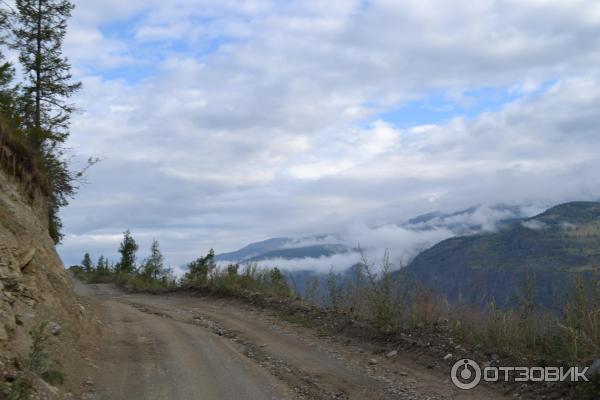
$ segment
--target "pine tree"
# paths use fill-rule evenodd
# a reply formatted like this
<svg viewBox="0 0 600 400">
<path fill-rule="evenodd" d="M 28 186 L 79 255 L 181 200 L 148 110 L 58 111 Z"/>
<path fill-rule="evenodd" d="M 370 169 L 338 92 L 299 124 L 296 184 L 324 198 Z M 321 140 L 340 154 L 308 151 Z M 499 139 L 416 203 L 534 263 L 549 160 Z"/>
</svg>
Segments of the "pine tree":
<svg viewBox="0 0 600 400">
<path fill-rule="evenodd" d="M 521 293 L 518 299 L 518 315 L 520 324 L 523 331 L 523 338 L 526 346 L 535 346 L 536 344 L 535 328 L 536 316 L 536 305 L 535 301 L 536 291 L 536 285 L 533 277 L 530 272 L 528 265 L 525 265 L 523 280 L 522 282 Z"/>
<path fill-rule="evenodd" d="M 68 199 L 73 196 L 76 190 L 75 182 L 78 176 L 69 170 L 61 144 L 65 142 L 69 134 L 70 116 L 74 109 L 73 105 L 68 103 L 69 98 L 81 87 L 81 83 L 72 81 L 69 61 L 62 55 L 62 45 L 67 31 L 67 22 L 75 6 L 68 0 L 15 0 L 15 9 L 10 14 L 12 39 L 10 45 L 19 52 L 19 59 L 24 77 L 23 82 L 18 89 L 18 95 L 8 113 L 20 132 L 27 137 L 42 163 L 51 187 L 51 193 L 48 199 L 49 219 L 49 233 L 56 243 L 60 242 L 63 236 L 61 232 L 62 225 L 58 210 L 68 204 Z"/>
<path fill-rule="evenodd" d="M 343 287 L 341 283 L 341 279 L 339 275 L 334 272 L 333 267 L 329 273 L 326 280 L 327 294 L 327 306 L 336 311 L 339 311 L 342 301 L 343 291 Z"/>
<path fill-rule="evenodd" d="M 159 244 L 157 240 L 154 240 L 151 247 L 151 254 L 149 258 L 145 261 L 143 269 L 143 275 L 147 277 L 156 280 L 164 274 L 164 258 L 160 250 Z"/>
<path fill-rule="evenodd" d="M 68 137 L 69 120 L 74 107 L 66 101 L 81 87 L 81 82 L 72 82 L 69 60 L 62 55 L 62 46 L 67 28 L 67 22 L 75 6 L 68 0 L 16 0 L 15 25 L 13 29 L 15 40 L 14 46 L 19 52 L 19 60 L 26 78 L 22 88 L 22 123 L 36 149 L 43 149 L 47 152 L 51 152 Z"/>
<path fill-rule="evenodd" d="M 15 70 L 12 64 L 6 61 L 4 55 L 0 53 L 0 113 L 12 122 L 16 119 L 15 100 L 17 97 L 18 86 L 13 85 L 15 74 Z"/>
<path fill-rule="evenodd" d="M 96 268 L 99 275 L 107 275 L 109 271 L 108 261 L 106 259 L 102 254 L 98 259 L 97 263 Z"/>
<path fill-rule="evenodd" d="M 0 52 L 0 114 L 14 125 L 17 119 L 16 114 L 16 102 L 19 86 L 14 84 L 13 83 L 15 76 L 15 68 L 10 62 L 6 61 L 4 54 Z M 10 16 L 7 10 L 0 10 L 0 44 L 5 46 L 8 42 L 8 36 L 6 32 L 10 32 Z"/>
<path fill-rule="evenodd" d="M 82 261 L 82 265 L 86 273 L 90 273 L 94 270 L 94 266 L 89 253 L 85 253 L 84 257 Z"/>
<path fill-rule="evenodd" d="M 270 271 L 269 275 L 271 288 L 279 295 L 286 296 L 290 296 L 291 292 L 290 288 L 284 275 L 279 269 L 280 268 L 275 267 Z"/>
<path fill-rule="evenodd" d="M 119 249 L 119 253 L 121 254 L 121 259 L 117 266 L 117 272 L 122 273 L 130 274 L 136 271 L 136 253 L 139 247 L 131 235 L 130 231 L 128 230 L 124 232 L 124 237 Z"/>
<path fill-rule="evenodd" d="M 207 282 L 209 273 L 214 270 L 216 266 L 214 261 L 215 253 L 213 249 L 210 249 L 209 253 L 206 256 L 200 257 L 187 265 L 188 270 L 184 276 L 183 281 L 189 284 L 196 285 L 205 285 Z"/>
</svg>

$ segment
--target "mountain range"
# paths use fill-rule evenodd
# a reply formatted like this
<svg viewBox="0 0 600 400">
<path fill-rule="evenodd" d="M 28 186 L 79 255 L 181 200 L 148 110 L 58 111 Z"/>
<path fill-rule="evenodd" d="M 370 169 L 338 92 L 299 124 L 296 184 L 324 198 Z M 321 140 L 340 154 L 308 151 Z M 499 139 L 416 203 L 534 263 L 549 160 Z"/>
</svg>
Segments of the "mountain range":
<svg viewBox="0 0 600 400">
<path fill-rule="evenodd" d="M 524 280 L 529 278 L 535 285 L 537 302 L 551 308 L 561 307 L 578 273 L 589 274 L 600 260 L 600 202 L 572 202 L 553 207 L 534 217 L 517 220 L 500 227 L 498 231 L 451 238 L 441 242 L 416 256 L 405 271 L 424 284 L 437 290 L 452 302 L 461 299 L 470 303 L 478 302 L 484 304 L 494 300 L 499 307 L 514 305 L 521 294 Z"/>
<path fill-rule="evenodd" d="M 406 274 L 447 298 L 450 302 L 463 301 L 470 303 L 487 304 L 493 300 L 499 308 L 515 305 L 526 277 L 535 283 L 536 291 L 535 296 L 539 303 L 550 308 L 560 307 L 577 273 L 589 273 L 600 260 L 600 202 L 570 202 L 553 207 L 533 217 L 528 217 L 522 207 L 501 205 L 490 207 L 473 207 L 457 212 L 449 213 L 435 212 L 421 215 L 396 225 L 408 231 L 419 232 L 440 229 L 449 230 L 451 237 L 420 251 L 403 270 Z M 219 261 L 240 262 L 274 260 L 305 260 L 307 266 L 305 271 L 288 271 L 289 276 L 299 288 L 304 287 L 304 281 L 314 275 L 323 277 L 323 273 L 311 271 L 311 260 L 355 252 L 356 248 L 345 243 L 342 235 L 328 234 L 297 239 L 287 238 L 276 238 L 251 244 L 235 252 L 222 254 L 215 257 Z M 347 269 L 356 264 L 348 263 Z"/>
<path fill-rule="evenodd" d="M 317 235 L 298 239 L 286 238 L 274 238 L 263 241 L 250 244 L 236 251 L 216 255 L 215 260 L 223 262 L 255 262 L 273 259 L 283 259 L 288 260 L 295 259 L 310 258 L 329 257 L 335 254 L 342 254 L 351 251 L 348 247 L 340 243 L 341 237 L 334 235 Z"/>
<path fill-rule="evenodd" d="M 331 233 L 298 238 L 280 237 L 252 243 L 236 251 L 218 254 L 215 258 L 216 261 L 227 262 L 251 262 L 278 259 L 290 260 L 295 259 L 327 257 L 337 254 L 342 254 L 357 250 L 352 238 L 345 238 L 340 234 Z M 419 232 L 440 229 L 446 229 L 453 235 L 469 235 L 496 228 L 516 220 L 520 220 L 526 216 L 522 207 L 516 206 L 496 205 L 491 207 L 473 207 L 460 211 L 450 213 L 434 212 L 423 214 L 399 223 L 375 226 L 373 230 L 389 226 L 400 227 L 410 231 Z M 352 242 L 351 246 L 348 242 Z"/>
</svg>

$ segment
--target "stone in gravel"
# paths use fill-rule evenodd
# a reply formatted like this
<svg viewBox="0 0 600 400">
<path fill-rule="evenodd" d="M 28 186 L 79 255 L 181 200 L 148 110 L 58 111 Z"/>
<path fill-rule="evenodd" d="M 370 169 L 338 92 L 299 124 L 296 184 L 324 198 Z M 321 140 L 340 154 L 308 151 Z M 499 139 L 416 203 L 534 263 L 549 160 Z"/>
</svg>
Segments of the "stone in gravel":
<svg viewBox="0 0 600 400">
<path fill-rule="evenodd" d="M 60 334 L 62 330 L 62 326 L 59 324 L 55 322 L 50 322 L 48 325 L 48 329 L 51 334 L 55 336 L 59 335 Z"/>
<path fill-rule="evenodd" d="M 445 357 L 444 355 L 444 360 L 447 361 L 452 359 L 453 357 L 454 356 L 450 353 L 448 353 Z"/>
<path fill-rule="evenodd" d="M 398 353 L 398 351 L 394 350 L 391 351 L 386 354 L 387 359 L 388 358 L 391 358 L 396 356 Z"/>
<path fill-rule="evenodd" d="M 370 365 L 374 365 L 378 364 L 378 360 L 374 358 L 373 358 L 369 360 L 368 363 Z"/>
</svg>

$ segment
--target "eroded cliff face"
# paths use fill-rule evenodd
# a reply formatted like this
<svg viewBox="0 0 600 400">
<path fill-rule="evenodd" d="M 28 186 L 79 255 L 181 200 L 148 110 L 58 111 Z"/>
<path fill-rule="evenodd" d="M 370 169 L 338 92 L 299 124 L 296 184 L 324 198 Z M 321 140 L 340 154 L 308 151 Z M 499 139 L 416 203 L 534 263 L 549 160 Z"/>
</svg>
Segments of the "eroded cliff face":
<svg viewBox="0 0 600 400">
<path fill-rule="evenodd" d="M 85 322 L 84 308 L 78 302 L 72 288 L 72 284 L 55 249 L 54 244 L 48 233 L 48 218 L 43 194 L 23 183 L 23 177 L 12 176 L 6 168 L 0 167 L 0 382 L 8 377 L 1 374 L 9 374 L 25 360 L 30 350 L 31 341 L 29 330 L 43 322 L 48 322 L 50 339 L 48 345 L 53 353 L 61 353 L 80 336 Z M 54 354 L 55 358 L 61 359 L 61 354 Z"/>
</svg>

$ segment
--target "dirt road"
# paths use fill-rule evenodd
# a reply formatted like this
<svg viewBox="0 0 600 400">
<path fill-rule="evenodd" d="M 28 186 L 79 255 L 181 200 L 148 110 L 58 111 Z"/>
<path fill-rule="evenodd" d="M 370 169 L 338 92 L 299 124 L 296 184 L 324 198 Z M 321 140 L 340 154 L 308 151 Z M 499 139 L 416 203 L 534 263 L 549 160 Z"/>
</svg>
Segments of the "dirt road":
<svg viewBox="0 0 600 400">
<path fill-rule="evenodd" d="M 499 395 L 483 389 L 471 392 L 458 391 L 443 374 L 420 367 L 399 355 L 390 359 L 372 354 L 367 350 L 355 345 L 347 345 L 322 336 L 310 329 L 282 321 L 264 310 L 232 300 L 209 299 L 180 294 L 159 296 L 123 293 L 111 285 L 87 285 L 76 282 L 76 290 L 97 315 L 104 327 L 94 362 L 95 368 L 90 380 L 91 390 L 90 399 L 130 400 L 295 399 L 482 399 L 501 399 Z"/>
</svg>

